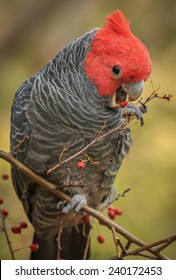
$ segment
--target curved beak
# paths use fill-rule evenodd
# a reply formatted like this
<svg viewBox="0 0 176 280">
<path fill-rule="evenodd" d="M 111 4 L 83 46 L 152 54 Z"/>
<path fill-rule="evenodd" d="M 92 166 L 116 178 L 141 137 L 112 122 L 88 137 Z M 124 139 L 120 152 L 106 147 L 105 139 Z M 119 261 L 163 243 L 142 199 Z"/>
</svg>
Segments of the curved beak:
<svg viewBox="0 0 176 280">
<path fill-rule="evenodd" d="M 129 97 L 129 101 L 133 101 L 137 99 L 138 99 L 142 92 L 144 88 L 144 80 L 140 80 L 142 81 L 136 83 L 122 84 L 122 86 L 123 90 L 127 93 Z"/>
<path fill-rule="evenodd" d="M 144 80 L 142 80 L 140 81 L 135 83 L 131 83 L 125 84 L 126 83 L 121 84 L 121 87 L 116 90 L 111 98 L 110 97 L 109 103 L 109 107 L 114 108 L 119 108 L 119 104 L 121 101 L 125 101 L 127 100 L 129 102 L 137 100 L 140 96 L 144 88 Z"/>
</svg>

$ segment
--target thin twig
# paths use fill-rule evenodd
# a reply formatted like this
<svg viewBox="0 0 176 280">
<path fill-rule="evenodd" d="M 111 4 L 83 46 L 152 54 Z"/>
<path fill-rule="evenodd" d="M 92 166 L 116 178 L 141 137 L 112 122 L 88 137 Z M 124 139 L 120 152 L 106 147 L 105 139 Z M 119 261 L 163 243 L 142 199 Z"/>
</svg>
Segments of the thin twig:
<svg viewBox="0 0 176 280">
<path fill-rule="evenodd" d="M 62 151 L 59 157 L 59 162 L 62 163 L 62 157 L 66 150 L 67 152 L 68 148 L 64 146 Z"/>
<path fill-rule="evenodd" d="M 22 145 L 31 138 L 29 137 L 31 136 L 26 136 L 23 140 L 18 143 L 18 144 L 9 152 L 13 154 L 14 150 L 15 151 Z"/>
<path fill-rule="evenodd" d="M 87 154 L 83 152 L 82 154 L 86 157 L 88 158 L 86 160 L 82 160 L 82 162 L 86 162 L 90 161 L 92 164 L 96 165 L 100 163 L 101 162 L 96 162 L 91 159 Z"/>
<path fill-rule="evenodd" d="M 9 238 L 7 230 L 5 220 L 6 222 L 6 217 L 2 217 L 2 225 L 3 225 L 2 229 L 6 239 L 9 249 L 12 259 L 15 260 L 14 252 L 12 248 L 10 238 Z"/>
<path fill-rule="evenodd" d="M 167 243 L 167 246 L 176 240 L 176 235 L 175 235 L 173 236 L 172 236 L 168 238 L 166 238 L 162 240 L 160 240 L 156 242 L 142 246 L 143 247 L 134 250 L 128 251 L 128 255 L 136 255 L 143 251 L 149 250 L 148 251 L 152 248 L 155 248 L 156 251 L 160 252 L 160 249 L 155 246 L 157 246 L 164 243 Z M 166 247 L 165 245 L 164 249 Z"/>
<path fill-rule="evenodd" d="M 88 259 L 87 258 L 88 251 L 90 244 L 90 240 L 92 228 L 92 226 L 90 226 L 89 232 L 86 237 L 87 237 L 86 245 L 84 250 L 83 259 L 84 260 Z"/>
<path fill-rule="evenodd" d="M 57 260 L 60 260 L 61 258 L 61 253 L 62 247 L 61 249 L 61 244 L 60 239 L 61 241 L 61 235 L 63 227 L 63 222 L 61 219 L 60 223 L 57 237 L 58 250 L 57 251 Z"/>
<path fill-rule="evenodd" d="M 132 189 L 130 188 L 125 189 L 121 194 L 118 194 L 115 200 L 119 200 L 121 198 L 126 196 L 124 195 Z"/>
<path fill-rule="evenodd" d="M 114 242 L 116 249 L 117 255 L 120 259 L 121 255 L 121 251 L 120 253 L 119 248 L 117 242 L 118 237 L 116 236 L 116 232 L 114 226 L 112 226 L 111 229 L 113 237 Z"/>
<path fill-rule="evenodd" d="M 20 250 L 25 249 L 29 249 L 29 246 L 25 246 L 21 247 L 17 249 L 13 250 L 13 253 L 19 252 Z"/>
<path fill-rule="evenodd" d="M 165 240 L 158 241 L 158 245 L 161 244 L 163 244 L 157 248 L 159 249 L 157 250 L 161 251 L 170 245 L 170 244 L 176 240 L 176 235 L 174 236 L 173 236 L 169 238 L 163 239 Z"/>
<path fill-rule="evenodd" d="M 82 149 L 76 153 L 69 157 L 63 161 L 56 165 L 52 168 L 47 171 L 47 174 L 49 174 L 57 169 L 62 165 L 78 156 L 78 155 L 82 154 L 90 147 L 94 144 L 102 139 L 107 136 L 113 133 L 118 130 L 125 130 L 126 128 L 127 127 L 123 128 L 119 126 L 120 127 L 117 127 L 100 136 L 99 135 L 98 133 L 97 136 L 87 145 Z"/>
<path fill-rule="evenodd" d="M 151 80 L 152 91 L 151 95 L 149 97 L 148 96 L 144 102 L 141 102 L 142 99 L 138 101 L 139 103 L 144 105 L 153 99 L 157 98 L 159 100 L 164 100 L 171 101 L 171 99 L 173 96 L 174 95 L 168 94 L 166 95 L 165 93 L 163 96 L 159 96 L 159 94 L 157 93 L 160 89 L 160 87 L 161 89 L 160 84 L 157 89 L 154 89 L 154 86 L 152 81 Z"/>
<path fill-rule="evenodd" d="M 157 89 L 154 89 L 153 81 L 151 81 L 152 91 L 151 95 L 145 100 L 144 104 L 145 104 L 152 100 L 152 99 L 157 97 L 156 92 L 160 90 L 161 87 L 159 83 L 159 85 Z"/>
<path fill-rule="evenodd" d="M 128 239 L 126 246 L 125 245 L 125 250 L 128 250 L 132 244 L 133 243 L 129 240 Z"/>
<path fill-rule="evenodd" d="M 126 252 L 127 252 L 119 238 L 116 236 L 116 232 L 114 226 L 112 226 L 111 229 L 113 235 L 113 239 L 116 247 L 117 255 L 117 259 L 121 259 L 126 256 Z M 121 252 L 119 249 L 120 246 Z"/>
<path fill-rule="evenodd" d="M 122 257 L 126 256 L 126 252 L 127 252 L 120 239 L 118 237 L 117 242 L 120 247 L 122 251 L 121 257 L 122 255 Z"/>
</svg>

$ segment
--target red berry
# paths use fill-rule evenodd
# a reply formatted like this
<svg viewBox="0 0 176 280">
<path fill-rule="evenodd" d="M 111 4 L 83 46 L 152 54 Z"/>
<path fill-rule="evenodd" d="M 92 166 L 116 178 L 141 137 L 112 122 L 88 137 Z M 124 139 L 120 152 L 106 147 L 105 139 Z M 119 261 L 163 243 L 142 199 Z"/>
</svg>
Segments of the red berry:
<svg viewBox="0 0 176 280">
<path fill-rule="evenodd" d="M 0 204 L 3 204 L 4 201 L 3 198 L 0 197 Z"/>
<path fill-rule="evenodd" d="M 100 243 L 104 243 L 105 239 L 104 236 L 100 235 L 97 237 L 98 242 Z"/>
<path fill-rule="evenodd" d="M 83 223 L 87 223 L 91 220 L 90 219 L 88 215 L 86 215 L 82 217 L 82 219 Z"/>
<path fill-rule="evenodd" d="M 21 226 L 19 225 L 15 225 L 17 226 L 12 226 L 11 231 L 16 234 L 17 233 L 21 233 Z"/>
<path fill-rule="evenodd" d="M 1 212 L 4 217 L 7 216 L 8 216 L 9 212 L 8 209 L 4 208 L 1 210 Z"/>
<path fill-rule="evenodd" d="M 115 211 L 115 207 L 111 205 L 108 207 L 108 211 Z"/>
<path fill-rule="evenodd" d="M 77 163 L 77 168 L 82 169 L 86 168 L 85 167 L 85 163 L 81 161 Z"/>
<path fill-rule="evenodd" d="M 118 208 L 115 208 L 115 214 L 118 215 L 122 215 L 123 213 L 122 209 Z"/>
<path fill-rule="evenodd" d="M 9 178 L 9 174 L 5 173 L 2 175 L 2 179 L 4 180 L 8 180 Z"/>
<path fill-rule="evenodd" d="M 114 211 L 110 210 L 109 209 L 108 214 L 111 219 L 114 219 L 116 214 L 115 213 Z"/>
<path fill-rule="evenodd" d="M 20 224 L 20 227 L 24 229 L 28 227 L 28 224 L 27 223 L 22 221 Z"/>
<path fill-rule="evenodd" d="M 120 103 L 120 107 L 124 108 L 128 103 L 125 101 L 121 101 Z"/>
<path fill-rule="evenodd" d="M 32 251 L 34 252 L 38 250 L 39 248 L 39 244 L 35 243 L 32 243 L 29 247 L 31 250 Z"/>
</svg>

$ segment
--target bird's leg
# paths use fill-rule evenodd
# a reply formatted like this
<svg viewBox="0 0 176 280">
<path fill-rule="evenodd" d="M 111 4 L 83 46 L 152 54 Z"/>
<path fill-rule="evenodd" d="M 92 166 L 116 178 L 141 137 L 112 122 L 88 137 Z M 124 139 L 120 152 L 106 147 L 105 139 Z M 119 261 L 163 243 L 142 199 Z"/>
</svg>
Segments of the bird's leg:
<svg viewBox="0 0 176 280">
<path fill-rule="evenodd" d="M 142 104 L 141 105 L 139 108 L 136 104 L 130 104 L 132 103 L 128 104 L 127 103 L 126 107 L 122 108 L 121 111 L 122 109 L 121 113 L 123 118 L 130 116 L 135 116 L 138 120 L 139 118 L 141 126 L 144 124 L 143 113 L 147 112 L 147 108 L 146 105 Z"/>
</svg>

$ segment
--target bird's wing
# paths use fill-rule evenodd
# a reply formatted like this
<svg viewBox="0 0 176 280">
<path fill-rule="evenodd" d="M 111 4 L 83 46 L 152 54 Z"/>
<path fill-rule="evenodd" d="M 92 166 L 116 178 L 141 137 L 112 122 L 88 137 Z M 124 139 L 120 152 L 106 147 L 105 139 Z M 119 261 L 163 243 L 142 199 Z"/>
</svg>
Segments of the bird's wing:
<svg viewBox="0 0 176 280">
<path fill-rule="evenodd" d="M 26 115 L 27 106 L 29 102 L 31 90 L 32 89 L 34 77 L 21 84 L 22 85 L 17 92 L 15 96 L 11 112 L 11 132 L 10 139 L 11 147 L 10 147 L 14 157 L 20 161 L 20 162 L 24 162 L 24 160 L 27 155 L 27 138 L 30 134 L 30 129 Z M 28 212 L 28 204 L 27 199 L 30 180 L 23 174 L 14 167 L 12 165 L 11 171 L 12 177 L 12 181 L 16 192 L 18 196 L 23 202 L 26 212 Z M 18 149 L 17 147 L 18 144 Z"/>
</svg>

